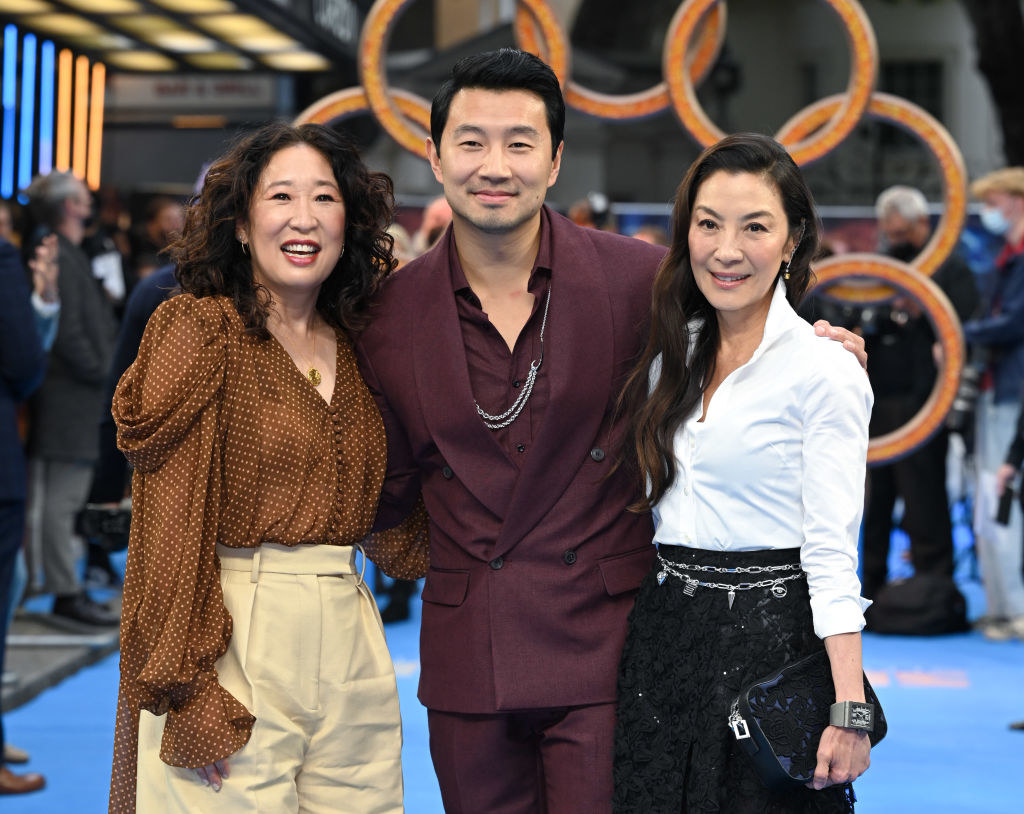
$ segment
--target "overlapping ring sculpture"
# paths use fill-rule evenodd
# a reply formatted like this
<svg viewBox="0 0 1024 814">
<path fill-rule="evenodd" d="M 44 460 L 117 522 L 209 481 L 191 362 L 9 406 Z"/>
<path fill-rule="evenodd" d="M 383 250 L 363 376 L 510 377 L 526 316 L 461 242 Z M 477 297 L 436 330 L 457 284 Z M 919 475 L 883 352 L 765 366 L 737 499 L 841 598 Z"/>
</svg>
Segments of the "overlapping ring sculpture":
<svg viewBox="0 0 1024 814">
<path fill-rule="evenodd" d="M 929 278 L 954 249 L 966 217 L 966 173 L 959 149 L 939 122 L 909 101 L 874 91 L 878 63 L 877 44 L 868 17 L 857 0 L 822 0 L 834 10 L 844 27 L 851 54 L 851 73 L 846 92 L 829 97 L 800 110 L 775 135 L 801 166 L 819 159 L 837 147 L 866 115 L 900 127 L 916 135 L 936 159 L 942 176 L 945 208 L 930 241 L 910 265 L 877 254 L 852 254 L 830 257 L 816 264 L 817 291 L 827 297 L 862 303 L 881 303 L 902 291 L 919 301 L 933 326 L 943 352 L 937 381 L 925 405 L 907 424 L 892 433 L 872 439 L 867 456 L 870 464 L 884 464 L 909 454 L 939 429 L 952 404 L 965 357 L 958 317 L 944 294 Z M 546 0 L 517 0 L 515 31 L 518 46 L 541 56 L 552 68 L 562 84 L 568 106 L 592 116 L 614 120 L 638 119 L 671 108 L 687 132 L 704 147 L 724 136 L 703 110 L 694 90 L 713 65 L 724 39 L 727 6 L 723 0 L 684 0 L 677 9 L 666 35 L 662 58 L 664 81 L 640 93 L 613 95 L 588 90 L 571 79 L 571 49 L 565 31 Z M 327 122 L 369 110 L 388 134 L 405 149 L 422 158 L 429 127 L 429 102 L 415 94 L 388 87 L 384 61 L 390 34 L 399 15 L 414 0 L 376 0 L 365 21 L 359 47 L 360 87 L 348 88 L 326 96 L 301 113 L 296 121 Z"/>
</svg>

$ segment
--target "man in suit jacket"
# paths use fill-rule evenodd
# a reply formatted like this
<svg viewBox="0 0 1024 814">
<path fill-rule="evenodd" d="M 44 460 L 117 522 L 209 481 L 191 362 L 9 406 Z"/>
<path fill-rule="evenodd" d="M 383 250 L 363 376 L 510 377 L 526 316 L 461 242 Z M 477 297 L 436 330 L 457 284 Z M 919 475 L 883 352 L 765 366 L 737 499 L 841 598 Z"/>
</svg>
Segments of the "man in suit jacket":
<svg viewBox="0 0 1024 814">
<path fill-rule="evenodd" d="M 622 426 L 613 413 L 619 390 L 645 339 L 653 276 L 665 250 L 627 238 L 576 226 L 542 204 L 560 169 L 565 109 L 557 79 L 548 66 L 526 52 L 504 49 L 461 60 L 433 100 L 427 156 L 453 210 L 453 224 L 434 249 L 396 273 L 383 288 L 358 345 L 364 375 L 382 410 L 388 434 L 388 475 L 377 524 L 383 528 L 401 521 L 421 491 L 431 518 L 431 566 L 423 593 L 420 699 L 428 708 L 431 753 L 447 812 L 588 812 L 610 811 L 616 670 L 634 596 L 654 557 L 650 516 L 626 511 L 636 497 L 636 484 L 624 470 L 611 471 Z"/>
<path fill-rule="evenodd" d="M 87 596 L 78 570 L 79 547 L 74 536 L 74 518 L 85 503 L 94 462 L 98 456 L 100 416 L 109 408 L 105 385 L 114 347 L 116 324 L 112 305 L 93 273 L 88 259 L 80 247 L 92 206 L 91 197 L 83 182 L 70 173 L 56 171 L 36 179 L 28 189 L 30 211 L 39 222 L 58 234 L 58 286 L 62 303 L 62 315 L 45 378 L 32 403 L 29 453 L 41 484 L 40 493 L 33 495 L 33 502 L 41 501 L 40 528 L 45 589 L 55 594 L 53 614 L 89 626 L 109 626 L 118 624 L 117 614 Z"/>
<path fill-rule="evenodd" d="M 9 607 L 9 594 L 16 560 L 20 552 L 24 529 L 26 489 L 26 469 L 17 423 L 17 407 L 42 381 L 46 367 L 46 355 L 42 337 L 51 336 L 59 310 L 54 270 L 41 266 L 54 263 L 52 245 L 41 251 L 34 263 L 35 290 L 31 305 L 27 280 L 15 246 L 0 238 L 0 288 L 4 293 L 0 300 L 0 670 L 4 662 Z M 44 779 L 36 773 L 17 775 L 5 767 L 2 753 L 5 742 L 2 722 L 0 718 L 0 795 L 24 793 L 44 787 Z"/>
</svg>

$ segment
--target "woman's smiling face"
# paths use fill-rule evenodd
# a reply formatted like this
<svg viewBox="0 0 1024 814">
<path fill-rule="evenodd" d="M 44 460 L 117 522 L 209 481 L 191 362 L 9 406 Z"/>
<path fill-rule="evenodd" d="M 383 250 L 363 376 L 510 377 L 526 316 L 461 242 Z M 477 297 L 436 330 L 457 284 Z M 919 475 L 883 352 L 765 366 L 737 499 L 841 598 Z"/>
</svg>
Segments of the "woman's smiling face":
<svg viewBox="0 0 1024 814">
<path fill-rule="evenodd" d="M 280 150 L 272 156 L 262 174 L 252 199 L 247 222 L 238 224 L 238 230 L 249 246 L 255 280 L 277 295 L 318 290 L 336 266 L 344 245 L 345 223 L 345 205 L 331 166 L 325 156 L 309 145 L 297 144 Z"/>
<path fill-rule="evenodd" d="M 720 170 L 707 177 L 697 191 L 692 210 L 688 238 L 691 267 L 698 287 L 722 319 L 744 318 L 767 311 L 780 268 L 790 256 L 794 247 L 790 226 L 778 190 L 764 175 L 744 172 L 732 173 Z"/>
</svg>

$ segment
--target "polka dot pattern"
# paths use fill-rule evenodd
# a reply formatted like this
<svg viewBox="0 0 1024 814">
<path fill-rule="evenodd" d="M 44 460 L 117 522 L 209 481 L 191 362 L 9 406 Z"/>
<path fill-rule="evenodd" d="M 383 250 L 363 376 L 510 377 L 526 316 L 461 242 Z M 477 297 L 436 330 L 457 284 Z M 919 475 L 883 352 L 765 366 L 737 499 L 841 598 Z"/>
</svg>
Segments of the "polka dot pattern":
<svg viewBox="0 0 1024 814">
<path fill-rule="evenodd" d="M 160 757 L 170 765 L 197 768 L 232 754 L 248 741 L 255 718 L 218 683 L 214 662 L 226 651 L 233 627 L 221 593 L 216 543 L 253 548 L 261 543 L 350 545 L 359 542 L 394 575 L 412 577 L 425 573 L 427 561 L 427 520 L 422 505 L 402 527 L 370 536 L 386 465 L 385 436 L 379 412 L 359 374 L 348 337 L 338 333 L 335 389 L 330 404 L 319 395 L 276 341 L 250 337 L 228 298 L 179 295 L 162 304 L 150 319 L 135 363 L 123 375 L 112 402 L 120 447 L 134 467 L 133 516 L 124 591 L 121 630 L 121 674 L 109 811 L 134 812 L 139 710 L 167 715 Z"/>
</svg>

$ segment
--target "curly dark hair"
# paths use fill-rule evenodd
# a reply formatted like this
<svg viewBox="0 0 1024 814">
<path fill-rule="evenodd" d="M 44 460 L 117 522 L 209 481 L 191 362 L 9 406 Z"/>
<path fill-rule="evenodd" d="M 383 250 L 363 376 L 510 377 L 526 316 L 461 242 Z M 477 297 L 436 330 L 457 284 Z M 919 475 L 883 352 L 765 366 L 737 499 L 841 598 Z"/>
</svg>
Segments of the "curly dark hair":
<svg viewBox="0 0 1024 814">
<path fill-rule="evenodd" d="M 369 301 L 383 278 L 397 265 L 392 255 L 393 239 L 386 231 L 393 218 L 394 200 L 392 180 L 385 174 L 368 171 L 353 144 L 331 128 L 316 124 L 293 125 L 275 121 L 243 136 L 207 171 L 201 192 L 190 202 L 182 235 L 169 249 L 177 265 L 176 276 L 183 291 L 198 297 L 220 295 L 231 298 L 249 332 L 268 339 L 266 324 L 271 301 L 269 291 L 254 280 L 252 265 L 236 237 L 237 221 L 249 219 L 250 207 L 262 173 L 273 156 L 281 150 L 301 143 L 321 152 L 331 166 L 345 205 L 345 252 L 318 292 L 317 310 L 332 326 L 349 331 L 359 330 L 365 323 Z"/>
<path fill-rule="evenodd" d="M 697 286 L 690 263 L 688 237 L 693 206 L 701 184 L 715 172 L 758 174 L 779 193 L 795 248 L 792 253 L 789 279 L 785 280 L 787 299 L 795 308 L 812 282 L 811 261 L 818 249 L 820 228 L 813 198 L 801 172 L 783 146 L 766 136 L 752 132 L 729 135 L 707 149 L 693 162 L 677 191 L 672 217 L 672 243 L 657 272 L 653 286 L 650 335 L 640 360 L 630 375 L 618 401 L 618 414 L 625 417 L 628 427 L 619 461 L 636 467 L 639 486 L 647 492 L 631 509 L 647 511 L 665 494 L 677 474 L 672 442 L 677 429 L 703 399 L 704 383 L 713 378 L 720 336 L 714 309 Z M 654 388 L 649 392 L 651 368 L 660 355 L 660 375 Z M 692 342 L 687 325 L 698 319 L 702 326 Z M 782 263 L 778 276 L 786 269 Z"/>
</svg>

